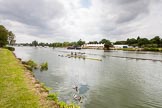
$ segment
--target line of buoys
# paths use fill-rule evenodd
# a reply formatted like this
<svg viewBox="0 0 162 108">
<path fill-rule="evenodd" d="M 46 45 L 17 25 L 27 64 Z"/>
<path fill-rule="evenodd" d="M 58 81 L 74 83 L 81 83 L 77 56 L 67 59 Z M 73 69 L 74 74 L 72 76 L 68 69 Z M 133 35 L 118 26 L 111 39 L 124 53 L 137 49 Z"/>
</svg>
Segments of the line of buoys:
<svg viewBox="0 0 162 108">
<path fill-rule="evenodd" d="M 108 55 L 104 55 L 106 58 L 106 56 L 110 57 L 123 58 L 131 59 L 142 60 L 149 60 L 155 62 L 157 61 L 162 62 L 162 60 L 156 59 L 142 58 L 131 57 L 119 56 Z M 93 60 L 102 61 L 102 59 L 90 58 L 85 58 L 87 57 L 83 58 L 84 59 L 88 59 Z M 93 55 L 100 56 L 104 56 L 99 54 L 98 54 L 84 53 L 83 54 Z M 68 53 L 69 52 L 65 51 L 64 52 Z M 71 56 L 70 58 L 72 58 Z M 76 56 L 75 58 L 77 58 Z M 62 52 L 63 52 L 64 51 L 62 51 Z M 80 56 L 80 58 L 81 58 L 81 57 Z"/>
</svg>

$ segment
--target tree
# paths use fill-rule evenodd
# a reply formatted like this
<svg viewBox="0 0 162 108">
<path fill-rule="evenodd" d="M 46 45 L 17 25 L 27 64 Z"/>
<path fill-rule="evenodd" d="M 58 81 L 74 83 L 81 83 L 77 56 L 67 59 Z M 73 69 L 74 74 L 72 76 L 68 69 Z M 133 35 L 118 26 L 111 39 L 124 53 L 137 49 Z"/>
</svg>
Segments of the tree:
<svg viewBox="0 0 162 108">
<path fill-rule="evenodd" d="M 80 46 L 81 46 L 86 43 L 84 42 L 86 41 L 82 41 L 81 38 L 78 42 L 77 40 L 77 45 Z"/>
<path fill-rule="evenodd" d="M 67 47 L 71 45 L 70 44 L 69 42 L 63 42 L 63 47 Z"/>
<path fill-rule="evenodd" d="M 6 45 L 6 44 L 10 44 L 11 45 L 15 44 L 16 40 L 13 39 L 15 39 L 15 35 L 11 32 L 13 31 L 9 31 L 2 25 L 0 25 L 0 47 L 2 47 Z"/>
<path fill-rule="evenodd" d="M 160 39 L 160 42 L 159 47 L 162 47 L 162 39 Z"/>
<path fill-rule="evenodd" d="M 89 44 L 98 44 L 98 42 L 96 41 L 89 41 L 88 45 Z"/>
<path fill-rule="evenodd" d="M 16 40 L 14 40 L 15 36 L 12 32 L 13 31 L 9 31 L 8 34 L 8 43 L 11 45 L 15 44 Z"/>
<path fill-rule="evenodd" d="M 129 39 L 129 37 L 126 42 L 128 45 L 132 45 L 137 43 L 137 40 L 134 38 Z"/>
<path fill-rule="evenodd" d="M 98 43 L 103 44 L 104 44 L 104 49 L 108 50 L 111 45 L 112 45 L 110 41 L 106 39 L 103 39 Z"/>
<path fill-rule="evenodd" d="M 107 45 L 111 45 L 111 42 L 110 41 L 106 39 L 102 39 L 99 43 L 102 44 L 100 43 Z"/>
<path fill-rule="evenodd" d="M 137 43 L 140 38 L 140 36 L 137 37 Z"/>
<path fill-rule="evenodd" d="M 45 45 L 45 43 L 41 42 L 40 41 L 39 46 L 40 46 L 44 47 Z"/>
<path fill-rule="evenodd" d="M 156 36 L 150 40 L 152 44 L 157 44 L 158 47 L 160 47 L 161 40 L 159 36 Z"/>
<path fill-rule="evenodd" d="M 36 46 L 34 47 L 38 46 L 38 42 L 35 40 L 32 42 L 32 46 Z"/>
<path fill-rule="evenodd" d="M 8 30 L 2 25 L 0 25 L 0 47 L 6 46 L 5 45 L 9 42 L 7 41 L 8 37 Z"/>
<path fill-rule="evenodd" d="M 56 42 L 52 44 L 52 47 L 63 47 L 63 43 L 57 42 Z"/>
<path fill-rule="evenodd" d="M 139 47 L 144 46 L 147 44 L 151 43 L 150 42 L 147 38 L 140 38 L 138 41 L 138 45 Z"/>
<path fill-rule="evenodd" d="M 68 45 L 71 46 L 77 46 L 77 42 L 72 42 Z"/>
<path fill-rule="evenodd" d="M 126 41 L 117 41 L 113 44 L 118 45 L 125 45 L 126 43 Z"/>
</svg>

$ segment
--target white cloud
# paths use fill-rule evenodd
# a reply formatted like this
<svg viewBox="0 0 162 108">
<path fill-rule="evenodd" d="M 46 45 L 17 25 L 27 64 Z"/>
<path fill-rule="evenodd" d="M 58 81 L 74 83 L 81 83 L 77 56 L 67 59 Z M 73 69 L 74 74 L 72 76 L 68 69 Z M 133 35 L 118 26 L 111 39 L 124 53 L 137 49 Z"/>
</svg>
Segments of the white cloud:
<svg viewBox="0 0 162 108">
<path fill-rule="evenodd" d="M 162 9 L 162 4 L 161 0 L 89 0 L 88 5 L 84 0 L 84 6 L 81 0 L 21 0 L 0 0 L 0 23 L 4 25 L 15 33 L 17 38 L 17 42 L 30 42 L 34 40 L 49 42 L 58 41 L 76 41 L 80 39 L 80 38 L 87 41 L 92 40 L 99 40 L 105 38 L 112 40 L 124 40 L 129 37 L 137 37 L 138 35 L 149 38 L 157 35 L 161 35 L 162 33 L 160 29 L 162 26 L 161 18 L 162 20 L 162 14 L 158 11 Z"/>
</svg>

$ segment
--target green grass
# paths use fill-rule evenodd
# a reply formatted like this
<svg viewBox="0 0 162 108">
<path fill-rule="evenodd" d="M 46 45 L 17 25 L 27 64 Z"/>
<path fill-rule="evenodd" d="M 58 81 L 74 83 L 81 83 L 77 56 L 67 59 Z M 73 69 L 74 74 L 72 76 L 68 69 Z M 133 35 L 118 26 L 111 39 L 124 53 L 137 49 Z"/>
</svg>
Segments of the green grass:
<svg viewBox="0 0 162 108">
<path fill-rule="evenodd" d="M 49 70 L 48 69 L 48 63 L 46 62 L 43 63 L 39 66 L 41 66 L 40 70 L 43 71 Z"/>
<path fill-rule="evenodd" d="M 32 68 L 37 69 L 37 62 L 36 64 L 33 60 L 29 60 L 25 63 L 28 65 Z"/>
<path fill-rule="evenodd" d="M 144 48 L 144 51 L 160 51 L 160 48 Z"/>
<path fill-rule="evenodd" d="M 158 52 L 162 52 L 162 48 L 156 48 L 146 47 L 144 48 L 118 48 L 117 50 L 130 51 L 151 51 Z"/>
<path fill-rule="evenodd" d="M 48 94 L 47 99 L 52 100 L 56 101 L 54 102 L 58 101 L 58 94 L 56 93 L 50 93 L 52 94 Z"/>
<path fill-rule="evenodd" d="M 5 49 L 0 49 L 0 108 L 41 108 L 39 100 L 39 96 L 38 96 L 33 92 L 35 91 L 31 91 L 29 86 L 27 82 L 28 79 L 25 77 L 24 70 L 21 65 L 11 52 Z"/>
</svg>

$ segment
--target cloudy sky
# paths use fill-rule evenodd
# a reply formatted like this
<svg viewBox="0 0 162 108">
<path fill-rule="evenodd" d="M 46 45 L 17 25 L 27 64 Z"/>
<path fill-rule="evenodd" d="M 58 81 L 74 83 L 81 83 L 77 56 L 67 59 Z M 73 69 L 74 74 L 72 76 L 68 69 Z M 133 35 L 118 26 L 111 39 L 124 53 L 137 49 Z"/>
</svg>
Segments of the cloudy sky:
<svg viewBox="0 0 162 108">
<path fill-rule="evenodd" d="M 69 41 L 76 41 L 80 39 L 87 41 L 94 40 L 101 40 L 103 37 L 112 41 L 120 40 L 124 40 L 130 37 L 136 37 L 138 36 L 150 38 L 157 35 L 162 36 L 162 0 L 0 0 L 0 24 L 4 25 L 8 29 L 15 33 L 17 42 L 30 42 L 36 40 L 43 42 L 53 42 L 60 41 L 58 42 Z"/>
</svg>

